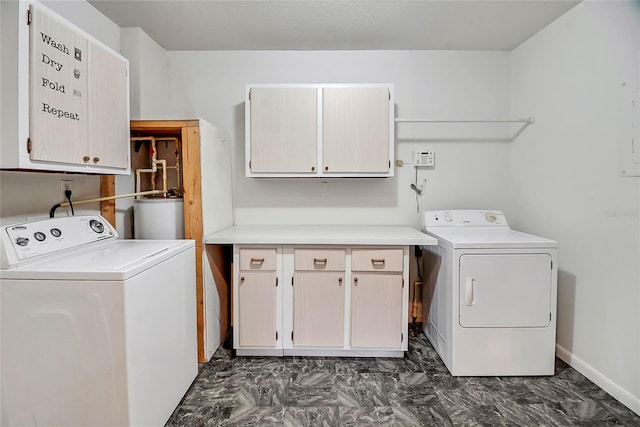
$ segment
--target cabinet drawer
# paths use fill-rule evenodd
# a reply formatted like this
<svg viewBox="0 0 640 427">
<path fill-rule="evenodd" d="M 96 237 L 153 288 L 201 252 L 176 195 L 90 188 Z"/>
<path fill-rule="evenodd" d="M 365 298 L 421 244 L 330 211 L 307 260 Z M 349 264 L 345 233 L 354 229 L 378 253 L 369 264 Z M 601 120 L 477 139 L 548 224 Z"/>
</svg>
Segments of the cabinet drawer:
<svg viewBox="0 0 640 427">
<path fill-rule="evenodd" d="M 277 267 L 277 252 L 276 248 L 241 248 L 239 251 L 240 270 L 243 271 L 249 270 L 262 271 L 275 271 Z"/>
<path fill-rule="evenodd" d="M 318 249 L 311 248 L 307 249 L 294 249 L 294 267 L 296 271 L 310 271 L 314 270 L 329 271 L 345 271 L 345 267 L 346 251 L 343 249 Z"/>
<path fill-rule="evenodd" d="M 374 271 L 397 272 L 403 272 L 403 249 L 353 249 L 352 254 L 352 271 Z"/>
</svg>

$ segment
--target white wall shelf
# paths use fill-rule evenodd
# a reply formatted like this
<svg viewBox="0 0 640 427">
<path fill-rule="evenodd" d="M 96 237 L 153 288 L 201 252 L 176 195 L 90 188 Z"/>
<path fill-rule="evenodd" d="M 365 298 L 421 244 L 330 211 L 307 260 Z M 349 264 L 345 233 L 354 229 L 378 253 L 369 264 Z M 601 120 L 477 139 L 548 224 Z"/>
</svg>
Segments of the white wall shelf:
<svg viewBox="0 0 640 427">
<path fill-rule="evenodd" d="M 396 118 L 395 121 L 397 123 L 524 123 L 529 126 L 535 122 L 535 118 L 532 116 L 526 118 L 512 119 L 442 119 L 420 118 L 410 118 L 406 119 L 400 118 Z"/>
</svg>

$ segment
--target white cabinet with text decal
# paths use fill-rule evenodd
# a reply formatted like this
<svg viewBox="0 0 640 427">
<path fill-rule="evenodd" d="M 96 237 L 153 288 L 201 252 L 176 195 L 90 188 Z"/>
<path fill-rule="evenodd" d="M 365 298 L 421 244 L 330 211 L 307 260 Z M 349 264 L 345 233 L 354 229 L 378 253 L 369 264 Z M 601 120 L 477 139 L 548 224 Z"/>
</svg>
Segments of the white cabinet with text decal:
<svg viewBox="0 0 640 427">
<path fill-rule="evenodd" d="M 2 5 L 2 38 L 16 35 L 14 44 L 7 43 L 8 56 L 14 56 L 17 71 L 16 75 L 2 75 L 3 98 L 2 103 L 2 168 L 110 174 L 130 174 L 129 133 L 129 105 L 128 60 L 39 3 L 16 2 L 14 7 Z M 5 90 L 13 84 L 17 91 Z M 5 113 L 8 109 L 14 110 L 16 114 Z M 6 47 L 3 43 L 3 61 Z"/>
</svg>

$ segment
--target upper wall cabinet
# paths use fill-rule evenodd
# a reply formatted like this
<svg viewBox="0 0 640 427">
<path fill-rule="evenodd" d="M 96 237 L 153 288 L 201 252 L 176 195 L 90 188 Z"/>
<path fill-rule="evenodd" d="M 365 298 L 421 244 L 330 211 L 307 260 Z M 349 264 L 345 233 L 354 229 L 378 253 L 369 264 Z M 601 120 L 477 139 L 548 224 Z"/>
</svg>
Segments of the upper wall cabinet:
<svg viewBox="0 0 640 427">
<path fill-rule="evenodd" d="M 246 115 L 246 151 L 246 177 L 393 177 L 394 147 L 394 135 L 393 84 L 360 84 L 355 85 L 247 85 L 245 109 Z"/>
<path fill-rule="evenodd" d="M 18 11 L 17 45 L 10 45 L 10 54 L 15 49 L 18 72 L 16 76 L 2 76 L 3 94 L 3 129 L 5 124 L 16 131 L 2 134 L 2 168 L 77 172 L 107 174 L 130 174 L 128 61 L 121 56 L 40 4 L 35 2 Z M 17 93 L 5 100 L 4 92 L 11 82 L 5 79 L 17 79 Z M 5 108 L 17 109 L 17 117 L 9 117 L 4 114 Z M 3 26 L 5 21 L 3 8 Z"/>
</svg>

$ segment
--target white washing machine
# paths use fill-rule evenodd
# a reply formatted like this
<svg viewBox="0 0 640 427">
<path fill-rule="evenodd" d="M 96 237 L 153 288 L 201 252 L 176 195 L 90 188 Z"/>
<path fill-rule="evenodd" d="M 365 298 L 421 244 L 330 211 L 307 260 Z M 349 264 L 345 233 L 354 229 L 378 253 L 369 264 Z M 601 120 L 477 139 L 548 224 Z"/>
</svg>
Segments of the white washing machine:
<svg viewBox="0 0 640 427">
<path fill-rule="evenodd" d="M 2 263 L 0 271 L 0 384 L 0 426 L 35 425 L 99 426 L 161 426 L 166 422 L 197 374 L 197 357 L 195 299 L 195 248 L 192 240 L 161 241 L 118 240 L 116 231 L 99 215 L 58 218 L 1 227 Z"/>
<path fill-rule="evenodd" d="M 512 230 L 502 212 L 475 210 L 425 211 L 423 218 L 425 232 L 438 240 L 438 246 L 424 247 L 423 288 L 423 330 L 453 376 L 553 375 L 555 362 L 556 309 L 557 289 L 557 242 Z"/>
</svg>

